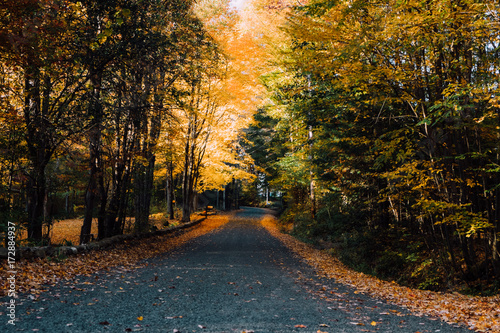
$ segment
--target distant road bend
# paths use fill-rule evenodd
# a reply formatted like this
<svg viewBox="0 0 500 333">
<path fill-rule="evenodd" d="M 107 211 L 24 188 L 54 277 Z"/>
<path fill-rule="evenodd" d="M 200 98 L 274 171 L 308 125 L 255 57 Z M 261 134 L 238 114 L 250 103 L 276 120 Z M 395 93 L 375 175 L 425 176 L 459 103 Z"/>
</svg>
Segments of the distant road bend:
<svg viewBox="0 0 500 333">
<path fill-rule="evenodd" d="M 354 289 L 317 276 L 313 270 L 299 259 L 261 226 L 259 221 L 268 212 L 264 209 L 244 208 L 233 216 L 230 222 L 214 232 L 199 237 L 170 253 L 148 260 L 148 266 L 131 270 L 114 269 L 110 272 L 98 273 L 99 276 L 79 279 L 79 284 L 71 286 L 59 285 L 52 288 L 36 301 L 31 300 L 25 295 L 19 300 L 17 310 L 19 320 L 15 326 L 5 326 L 8 332 L 45 332 L 49 333 L 72 332 L 259 332 L 327 332 L 331 333 L 352 332 L 431 332 L 452 333 L 471 332 L 467 329 L 447 324 L 439 320 L 411 315 L 407 310 L 364 295 L 354 293 Z M 332 298 L 319 297 L 326 291 Z"/>
</svg>

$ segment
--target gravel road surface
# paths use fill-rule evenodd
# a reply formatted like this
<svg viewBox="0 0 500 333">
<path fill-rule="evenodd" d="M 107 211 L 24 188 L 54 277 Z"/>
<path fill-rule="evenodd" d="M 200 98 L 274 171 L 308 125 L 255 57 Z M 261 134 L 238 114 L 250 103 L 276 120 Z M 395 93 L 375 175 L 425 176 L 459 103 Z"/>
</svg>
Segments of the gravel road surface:
<svg viewBox="0 0 500 333">
<path fill-rule="evenodd" d="M 427 332 L 458 333 L 471 331 L 431 318 L 413 316 L 404 309 L 354 292 L 351 288 L 317 276 L 312 269 L 295 256 L 258 223 L 267 211 L 255 208 L 246 208 L 234 215 L 229 223 L 220 229 L 200 237 L 170 253 L 148 260 L 145 267 L 125 270 L 118 268 L 89 277 L 80 277 L 74 283 L 55 286 L 36 300 L 30 300 L 29 295 L 21 295 L 16 308 L 18 319 L 15 326 L 7 325 L 7 316 L 3 316 L 4 324 L 0 332 L 137 332 L 326 332 L 332 333 L 351 332 Z"/>
</svg>

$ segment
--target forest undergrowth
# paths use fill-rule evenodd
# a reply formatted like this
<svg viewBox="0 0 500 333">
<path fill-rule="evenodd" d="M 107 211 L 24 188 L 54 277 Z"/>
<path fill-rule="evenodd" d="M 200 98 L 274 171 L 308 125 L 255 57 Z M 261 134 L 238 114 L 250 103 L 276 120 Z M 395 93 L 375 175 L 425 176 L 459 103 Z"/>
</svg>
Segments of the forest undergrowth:
<svg viewBox="0 0 500 333">
<path fill-rule="evenodd" d="M 322 250 L 312 245 L 301 241 L 284 230 L 283 226 L 273 216 L 268 215 L 261 222 L 266 229 L 316 270 L 319 275 L 333 279 L 339 283 L 350 286 L 355 289 L 355 293 L 367 294 L 407 308 L 416 315 L 437 317 L 449 323 L 461 323 L 478 332 L 500 332 L 500 299 L 498 295 L 489 297 L 481 296 L 464 295 L 457 292 L 450 293 L 418 289 L 400 285 L 394 281 L 388 281 L 360 272 L 348 267 L 329 251 Z"/>
<path fill-rule="evenodd" d="M 480 296 L 490 296 L 498 294 L 500 289 L 500 282 L 496 276 L 484 276 L 480 278 L 466 280 L 470 277 L 459 267 L 453 267 L 447 259 L 450 255 L 444 251 L 435 251 L 426 246 L 427 241 L 424 236 L 413 233 L 400 227 L 376 228 L 369 228 L 362 223 L 364 217 L 361 212 L 341 212 L 335 209 L 320 208 L 315 220 L 311 219 L 309 211 L 303 207 L 296 207 L 285 210 L 280 219 L 280 225 L 282 229 L 300 240 L 313 245 L 328 252 L 349 267 L 363 273 L 368 274 L 387 281 L 394 281 L 401 285 L 418 289 L 445 292 L 458 292 L 462 294 Z"/>
</svg>

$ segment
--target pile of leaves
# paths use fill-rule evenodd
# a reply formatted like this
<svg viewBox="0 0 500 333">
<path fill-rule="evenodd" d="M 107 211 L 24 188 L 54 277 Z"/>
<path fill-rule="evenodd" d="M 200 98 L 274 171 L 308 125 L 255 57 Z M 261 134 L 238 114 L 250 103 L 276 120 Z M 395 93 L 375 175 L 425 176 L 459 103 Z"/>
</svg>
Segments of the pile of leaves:
<svg viewBox="0 0 500 333">
<path fill-rule="evenodd" d="M 280 232 L 276 219 L 270 215 L 264 218 L 261 223 L 270 233 L 325 277 L 333 279 L 337 282 L 355 288 L 357 292 L 383 299 L 393 304 L 399 305 L 408 309 L 416 315 L 438 317 L 451 324 L 463 324 L 478 332 L 500 332 L 500 296 L 484 297 L 462 295 L 458 293 L 445 293 L 419 290 L 401 286 L 393 282 L 383 281 L 374 277 L 349 269 L 336 258 L 325 252 L 299 241 L 290 235 Z"/>
<path fill-rule="evenodd" d="M 141 260 L 153 257 L 162 253 L 170 251 L 195 238 L 217 229 L 229 221 L 229 216 L 221 214 L 210 217 L 196 226 L 174 237 L 167 235 L 155 236 L 139 240 L 130 240 L 109 249 L 92 251 L 65 258 L 51 258 L 37 259 L 30 261 L 22 260 L 15 262 L 17 293 L 29 293 L 35 297 L 44 291 L 50 286 L 61 281 L 69 281 L 78 275 L 88 276 L 100 270 L 106 270 L 118 266 L 128 269 L 142 266 Z M 0 267 L 1 291 L 0 297 L 5 296 L 8 289 L 8 283 L 7 279 L 9 269 L 5 260 Z"/>
</svg>

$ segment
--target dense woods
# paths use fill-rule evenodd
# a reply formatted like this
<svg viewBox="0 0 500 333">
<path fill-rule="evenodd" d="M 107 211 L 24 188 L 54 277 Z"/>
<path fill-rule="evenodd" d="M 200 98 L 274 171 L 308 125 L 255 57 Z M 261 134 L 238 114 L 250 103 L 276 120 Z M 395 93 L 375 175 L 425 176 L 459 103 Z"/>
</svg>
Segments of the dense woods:
<svg viewBox="0 0 500 333">
<path fill-rule="evenodd" d="M 246 122 L 230 120 L 244 114 L 245 110 L 235 107 L 228 96 L 232 93 L 223 82 L 232 76 L 232 64 L 217 36 L 235 35 L 235 30 L 224 21 L 234 13 L 225 1 L 220 1 L 210 8 L 200 7 L 189 1 L 53 0 L 23 0 L 14 2 L 2 2 L 0 9 L 0 94 L 1 98 L 0 167 L 0 226 L 4 230 L 9 220 L 19 222 L 19 230 L 27 229 L 28 241 L 38 245 L 45 242 L 53 220 L 71 216 L 83 216 L 80 243 L 90 242 L 93 219 L 97 219 L 99 239 L 123 233 L 126 217 L 135 216 L 133 229 L 138 232 L 149 231 L 151 207 L 174 218 L 174 208 L 182 209 L 182 220 L 188 222 L 198 203 L 197 194 L 209 190 L 217 192 L 235 180 L 249 175 L 244 172 L 243 157 L 239 158 L 237 138 L 239 129 Z M 223 205 L 212 197 L 199 201 L 205 205 Z M 218 154 L 216 163 L 209 162 L 214 154 Z"/>
<path fill-rule="evenodd" d="M 275 196 L 282 197 L 287 208 L 283 220 L 292 224 L 295 234 L 325 243 L 346 262 L 363 271 L 426 289 L 443 289 L 458 284 L 470 292 L 499 290 L 500 285 L 499 164 L 500 122 L 498 86 L 500 41 L 499 8 L 497 2 L 464 0 L 441 1 L 334 1 L 314 0 L 299 6 L 278 2 L 257 4 L 258 10 L 286 18 L 279 36 L 281 43 L 275 51 L 274 70 L 264 76 L 263 82 L 271 94 L 271 100 L 258 111 L 250 136 L 259 144 L 252 155 L 265 169 L 260 186 L 270 185 Z M 276 32 L 271 32 L 269 40 L 277 39 Z"/>
<path fill-rule="evenodd" d="M 420 289 L 459 289 L 471 293 L 495 293 L 500 287 L 500 105 L 498 80 L 500 64 L 500 7 L 495 1 L 455 0 L 420 1 L 412 0 L 367 1 L 313 0 L 304 2 L 255 0 L 238 13 L 227 0 L 173 1 L 145 0 L 19 0 L 0 4 L 0 227 L 3 231 L 10 220 L 27 230 L 29 244 L 43 244 L 54 220 L 70 216 L 83 218 L 79 243 L 90 242 L 92 223 L 97 223 L 99 240 L 124 232 L 126 217 L 134 216 L 134 232 L 149 231 L 151 211 L 187 222 L 198 205 L 214 205 L 221 209 L 236 208 L 239 203 L 282 207 L 282 223 L 297 236 L 316 242 L 356 269 Z"/>
</svg>

